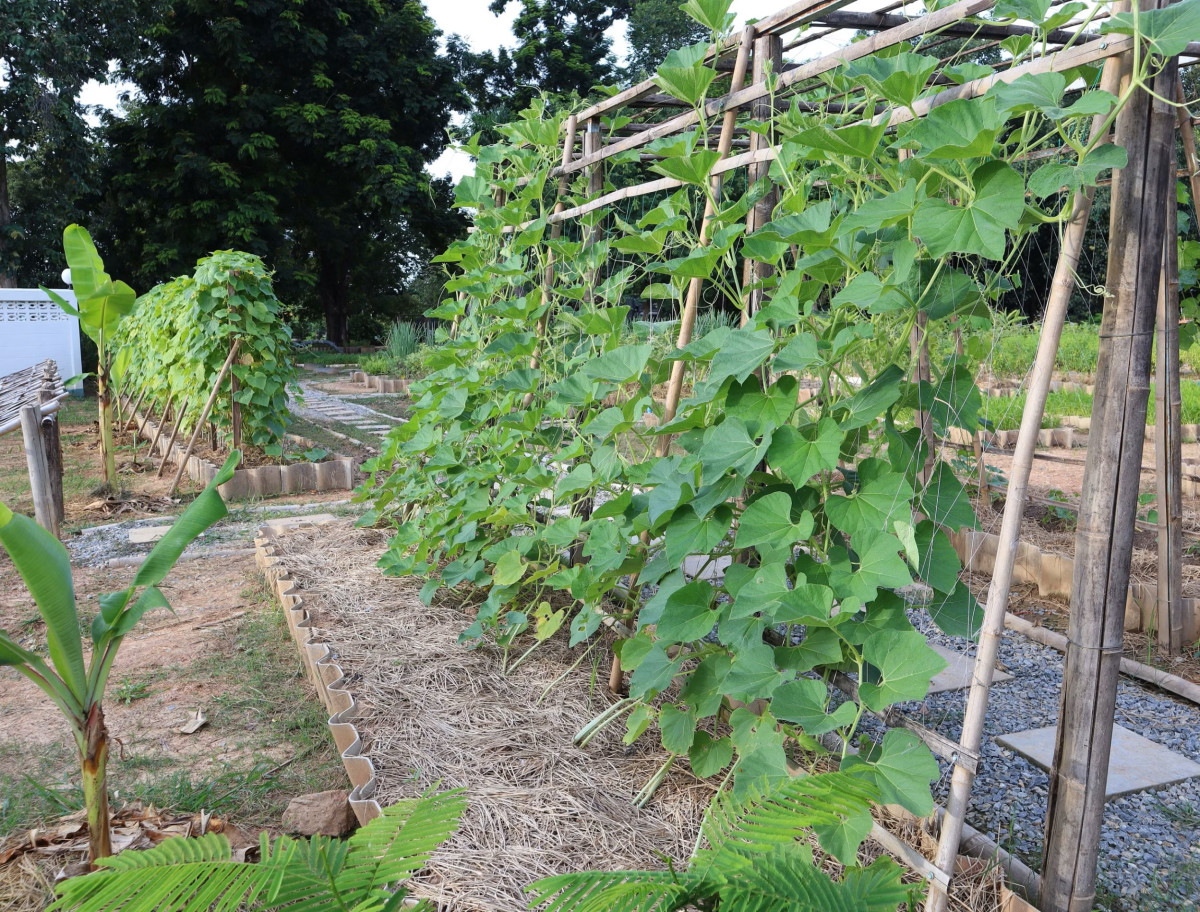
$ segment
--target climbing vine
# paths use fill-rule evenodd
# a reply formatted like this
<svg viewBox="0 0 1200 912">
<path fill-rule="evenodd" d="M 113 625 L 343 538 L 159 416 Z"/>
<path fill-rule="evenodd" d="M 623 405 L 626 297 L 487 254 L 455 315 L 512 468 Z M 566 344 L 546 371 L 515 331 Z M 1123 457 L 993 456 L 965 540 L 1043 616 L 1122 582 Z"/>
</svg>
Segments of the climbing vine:
<svg viewBox="0 0 1200 912">
<path fill-rule="evenodd" d="M 609 619 L 633 634 L 615 644 L 630 693 L 591 728 L 624 718 L 629 742 L 655 728 L 671 763 L 686 760 L 700 777 L 731 770 L 735 794 L 782 777 L 832 747 L 844 770 L 869 780 L 882 801 L 928 815 L 937 763 L 916 735 L 898 728 L 856 754 L 849 750 L 864 714 L 922 698 L 943 664 L 906 611 L 915 597 L 944 632 L 974 637 L 982 616 L 946 533 L 977 524 L 969 496 L 949 464 L 931 454 L 913 413 L 927 413 L 935 438 L 979 426 L 972 346 L 933 365 L 930 381 L 912 380 L 909 348 L 912 329 L 987 333 L 1023 239 L 1039 224 L 1065 222 L 1074 195 L 1126 161 L 1124 151 L 1097 139 L 1093 118 L 1110 123 L 1123 100 L 1098 89 L 1095 66 L 1026 74 L 911 116 L 930 95 L 995 72 L 966 59 L 944 62 L 906 44 L 842 65 L 766 123 L 754 124 L 778 150 L 769 172 L 779 194 L 768 223 L 746 236 L 745 216 L 767 189 L 762 181 L 735 195 L 715 191 L 710 179 L 720 159 L 703 107 L 717 76 L 700 45 L 671 53 L 657 75 L 659 86 L 697 111 L 697 128 L 609 158 L 609 175 L 648 152 L 658 157 L 651 170 L 684 184 L 633 216 L 614 207 L 589 212 L 556 236 L 550 229 L 563 114 L 539 102 L 502 130 L 503 144 L 473 149 L 478 167 L 458 188 L 458 203 L 475 209 L 475 232 L 438 258 L 450 269 L 449 297 L 431 314 L 455 324 L 431 357 L 429 377 L 413 385 L 414 413 L 370 464 L 371 521 L 391 520 L 397 528 L 382 565 L 387 573 L 425 578 L 424 597 L 466 583 L 484 595 L 465 642 L 543 640 L 565 626 L 572 646 L 589 642 Z M 681 311 L 693 278 L 715 289 L 724 307 L 741 308 L 757 288 L 767 302 L 738 326 L 720 325 L 681 348 L 664 351 L 630 330 L 628 295 L 670 297 Z M 826 849 L 848 863 L 871 826 L 865 811 L 818 832 Z M 721 39 L 728 2 L 696 0 L 687 7 Z M 674 416 L 664 415 L 664 388 L 676 363 L 683 365 L 685 395 Z M 1053 29 L 1044 0 L 1020 0 L 1005 10 Z M 1039 48 L 1040 37 L 1024 36 L 1003 43 L 1018 64 Z M 589 200 L 582 173 L 567 187 L 568 208 Z M 770 265 L 770 276 L 741 283 L 745 259 Z M 1143 54 L 1133 86 L 1157 64 Z M 707 202 L 713 212 L 702 244 L 700 218 Z M 828 684 L 856 681 L 849 699 Z"/>
</svg>

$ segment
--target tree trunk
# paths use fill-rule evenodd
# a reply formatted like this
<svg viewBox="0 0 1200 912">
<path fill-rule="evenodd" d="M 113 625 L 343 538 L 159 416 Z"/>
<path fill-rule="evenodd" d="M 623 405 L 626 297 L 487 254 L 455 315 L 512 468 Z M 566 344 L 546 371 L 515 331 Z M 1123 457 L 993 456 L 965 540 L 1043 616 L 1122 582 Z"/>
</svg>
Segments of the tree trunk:
<svg viewBox="0 0 1200 912">
<path fill-rule="evenodd" d="M 92 706 L 86 721 L 81 750 L 81 765 L 85 805 L 87 812 L 89 847 L 89 860 L 94 870 L 98 859 L 111 856 L 112 852 L 106 777 L 108 754 L 108 735 L 101 706 L 98 702 Z"/>
<path fill-rule="evenodd" d="M 7 228 L 11 220 L 11 206 L 8 181 L 7 162 L 6 158 L 0 153 L 0 252 L 2 252 L 4 244 L 3 238 L 8 234 Z M 0 288 L 16 288 L 16 281 L 14 277 L 0 270 Z M 0 147 L 0 152 L 4 151 Z"/>
<path fill-rule="evenodd" d="M 326 320 L 326 338 L 337 346 L 345 346 L 348 342 L 348 333 L 350 266 L 351 258 L 348 251 L 330 251 L 318 253 L 319 267 L 317 289 Z"/>
</svg>

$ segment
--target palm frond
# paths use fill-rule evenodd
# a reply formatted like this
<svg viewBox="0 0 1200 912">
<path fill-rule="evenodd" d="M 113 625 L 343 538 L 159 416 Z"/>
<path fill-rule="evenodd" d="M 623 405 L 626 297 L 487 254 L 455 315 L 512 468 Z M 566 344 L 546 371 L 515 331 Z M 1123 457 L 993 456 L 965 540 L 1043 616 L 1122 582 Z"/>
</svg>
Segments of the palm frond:
<svg viewBox="0 0 1200 912">
<path fill-rule="evenodd" d="M 901 868 L 890 859 L 880 859 L 867 869 L 850 871 L 842 881 L 833 880 L 814 864 L 812 852 L 809 846 L 795 844 L 788 846 L 779 846 L 755 857 L 755 865 L 742 867 L 720 891 L 720 908 L 732 912 L 868 912 L 895 912 L 899 904 L 909 897 L 901 880 Z"/>
<path fill-rule="evenodd" d="M 543 912 L 646 912 L 665 912 L 683 907 L 690 894 L 685 878 L 672 872 L 586 872 L 558 875 L 542 879 L 525 888 L 534 895 L 530 903 L 531 909 L 549 902 Z"/>
<path fill-rule="evenodd" d="M 766 851 L 777 846 L 789 844 L 802 837 L 814 826 L 838 824 L 846 818 L 869 811 L 873 799 L 879 798 L 874 786 L 863 778 L 843 773 L 825 773 L 816 775 L 795 777 L 752 790 L 750 794 L 737 798 L 728 793 L 719 793 L 706 815 L 701 829 L 709 847 L 696 853 L 691 868 L 692 873 L 706 879 L 710 868 L 719 869 L 732 863 L 731 856 Z"/>
<path fill-rule="evenodd" d="M 438 794 L 430 794 L 386 808 L 381 815 L 356 832 L 348 842 L 348 850 L 338 878 L 338 889 L 351 902 L 357 901 L 356 897 L 366 897 L 372 889 L 401 882 L 424 867 L 436 848 L 454 833 L 467 803 L 462 789 Z"/>
</svg>

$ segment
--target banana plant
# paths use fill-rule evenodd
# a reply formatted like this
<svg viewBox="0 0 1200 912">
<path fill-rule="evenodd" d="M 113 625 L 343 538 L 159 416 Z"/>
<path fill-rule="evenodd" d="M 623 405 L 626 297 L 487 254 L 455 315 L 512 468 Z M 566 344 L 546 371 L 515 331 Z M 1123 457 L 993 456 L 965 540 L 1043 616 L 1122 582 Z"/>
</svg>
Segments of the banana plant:
<svg viewBox="0 0 1200 912">
<path fill-rule="evenodd" d="M 96 371 L 101 443 L 105 484 L 116 488 L 116 470 L 112 436 L 112 405 L 110 388 L 111 358 L 108 349 L 114 333 L 121 320 L 132 312 L 136 302 L 136 294 L 127 284 L 113 280 L 104 270 L 104 265 L 87 230 L 75 223 L 64 229 L 64 249 L 76 297 L 76 307 L 72 305 L 61 296 L 46 288 L 41 288 L 60 308 L 79 319 L 81 328 L 97 344 L 98 360 Z"/>
<path fill-rule="evenodd" d="M 203 531 L 228 513 L 216 486 L 231 478 L 241 454 L 235 450 L 210 484 L 183 513 L 145 559 L 127 588 L 100 596 L 99 613 L 91 622 L 92 651 L 86 662 L 68 552 L 62 543 L 26 516 L 15 514 L 0 502 L 0 540 L 33 599 L 46 626 L 48 659 L 20 645 L 11 635 L 0 629 L 0 665 L 8 665 L 42 689 L 69 721 L 78 748 L 89 831 L 89 858 L 94 866 L 98 859 L 112 854 L 106 784 L 108 736 L 101 702 L 109 674 L 123 639 L 149 609 L 171 607 L 159 587 L 184 550 Z"/>
</svg>

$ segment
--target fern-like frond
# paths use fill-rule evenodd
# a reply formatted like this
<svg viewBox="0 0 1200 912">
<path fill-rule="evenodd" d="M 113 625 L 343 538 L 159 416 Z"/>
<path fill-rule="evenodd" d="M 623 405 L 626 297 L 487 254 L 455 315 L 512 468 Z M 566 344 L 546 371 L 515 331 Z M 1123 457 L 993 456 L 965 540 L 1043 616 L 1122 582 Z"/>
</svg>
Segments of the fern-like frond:
<svg viewBox="0 0 1200 912">
<path fill-rule="evenodd" d="M 344 898 L 353 903 L 370 895 L 371 891 L 389 884 L 400 883 L 425 866 L 436 848 L 455 831 L 467 803 L 462 789 L 438 794 L 430 794 L 386 808 L 381 815 L 356 832 L 348 842 L 348 851 L 337 880 L 338 888 Z"/>
<path fill-rule="evenodd" d="M 235 912 L 245 903 L 252 903 L 261 893 L 265 883 L 264 872 L 256 866 L 225 860 L 177 864 L 169 862 L 162 864 L 135 866 L 112 872 L 102 871 L 65 881 L 59 886 L 60 897 L 49 909 L 77 912 L 133 912 L 137 910 L 169 910 L 193 909 L 208 912 Z M 166 842 L 185 842 L 190 840 L 178 838 Z"/>
<path fill-rule="evenodd" d="M 668 912 L 683 907 L 691 893 L 686 884 L 686 875 L 681 877 L 671 872 L 626 872 L 586 872 L 551 876 L 538 881 L 526 888 L 534 896 L 530 903 L 531 908 L 549 903 L 543 912 L 646 912 Z"/>
<path fill-rule="evenodd" d="M 890 859 L 880 859 L 864 871 L 851 870 L 843 881 L 834 881 L 814 864 L 811 849 L 807 846 L 795 844 L 777 848 L 756 856 L 754 865 L 741 868 L 719 892 L 721 912 L 895 912 L 899 904 L 907 899 L 907 891 L 901 881 L 901 868 Z"/>
<path fill-rule="evenodd" d="M 710 848 L 697 852 L 690 871 L 701 878 L 708 879 L 710 870 L 717 871 L 734 863 L 730 856 L 761 852 L 803 838 L 813 826 L 837 824 L 846 818 L 869 811 L 872 801 L 878 797 L 875 787 L 865 779 L 842 773 L 826 773 L 817 775 L 793 777 L 737 798 L 728 793 L 718 794 L 705 817 L 702 832 Z"/>
</svg>

